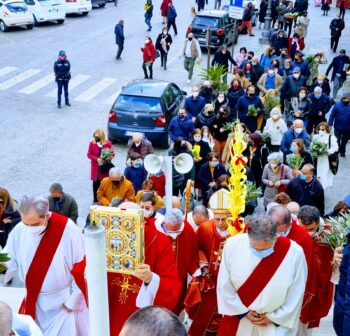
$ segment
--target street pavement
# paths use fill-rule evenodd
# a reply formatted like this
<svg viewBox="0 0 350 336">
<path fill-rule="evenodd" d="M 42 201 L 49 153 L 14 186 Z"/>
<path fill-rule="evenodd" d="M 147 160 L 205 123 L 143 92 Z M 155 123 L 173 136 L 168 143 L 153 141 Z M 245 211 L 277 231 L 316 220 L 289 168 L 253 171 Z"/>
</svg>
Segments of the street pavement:
<svg viewBox="0 0 350 336">
<path fill-rule="evenodd" d="M 94 9 L 87 17 L 73 16 L 66 19 L 64 25 L 44 24 L 29 31 L 17 28 L 7 33 L 0 33 L 0 120 L 0 141 L 2 149 L 0 159 L 1 172 L 0 177 L 0 186 L 5 187 L 15 199 L 19 200 L 24 194 L 38 194 L 47 195 L 49 187 L 53 182 L 60 182 L 66 191 L 74 196 L 78 202 L 81 223 L 87 215 L 92 201 L 92 184 L 89 179 L 90 163 L 86 155 L 89 142 L 95 129 L 100 128 L 106 129 L 109 108 L 124 85 L 131 80 L 143 78 L 141 48 L 148 33 L 154 41 L 163 27 L 159 12 L 160 0 L 154 0 L 154 16 L 152 20 L 153 29 L 151 33 L 146 32 L 143 4 L 141 0 L 134 2 L 119 0 L 116 8 L 112 2 L 102 9 Z M 182 1 L 174 1 L 178 14 L 178 35 L 174 36 L 173 30 L 169 31 L 174 40 L 168 59 L 168 70 L 160 69 L 160 61 L 156 60 L 154 67 L 154 78 L 173 81 L 186 91 L 190 91 L 191 85 L 186 84 L 187 77 L 179 54 L 184 42 L 185 32 L 191 20 L 190 9 L 194 2 Z M 328 17 L 322 16 L 320 8 L 310 2 L 309 10 L 311 21 L 306 40 L 306 54 L 325 51 L 330 62 L 333 56 L 329 48 L 329 24 L 337 10 L 332 7 Z M 70 99 L 73 107 L 64 107 L 59 111 L 56 106 L 56 87 L 53 74 L 53 64 L 61 49 L 65 50 L 72 66 L 72 79 L 70 83 Z M 335 203 L 349 193 L 349 157 L 341 159 L 340 170 L 334 181 L 334 186 L 326 191 L 326 209 L 331 209 Z M 121 19 L 125 19 L 125 47 L 121 61 L 115 61 L 116 48 L 114 37 L 114 26 Z M 259 58 L 265 47 L 258 43 L 261 31 L 255 26 L 255 37 L 240 36 L 234 52 L 241 46 L 246 46 L 248 50 L 253 50 Z M 124 144 L 115 145 L 116 153 L 115 164 L 123 169 L 126 155 Z M 330 322 L 326 321 L 314 335 L 333 335 Z M 344 32 L 337 49 L 345 48 L 349 51 L 350 35 Z M 202 54 L 201 67 L 196 67 L 192 85 L 200 82 L 198 75 L 200 68 L 206 66 L 206 52 Z M 346 27 L 350 26 L 350 12 L 346 11 Z M 209 8 L 213 7 L 214 0 L 209 0 Z M 320 69 L 325 72 L 325 65 Z"/>
</svg>

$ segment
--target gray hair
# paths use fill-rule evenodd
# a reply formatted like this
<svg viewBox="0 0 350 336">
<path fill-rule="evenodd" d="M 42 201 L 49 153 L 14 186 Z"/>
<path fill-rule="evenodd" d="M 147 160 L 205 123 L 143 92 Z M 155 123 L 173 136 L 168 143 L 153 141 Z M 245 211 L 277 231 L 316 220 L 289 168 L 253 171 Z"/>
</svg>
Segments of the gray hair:
<svg viewBox="0 0 350 336">
<path fill-rule="evenodd" d="M 174 208 L 167 212 L 164 219 L 164 222 L 169 223 L 180 224 L 183 222 L 184 216 L 181 210 L 176 208 Z"/>
<path fill-rule="evenodd" d="M 197 205 L 199 206 L 195 206 L 192 213 L 194 215 L 204 216 L 208 218 L 209 218 L 209 213 L 207 208 L 203 205 Z"/>
<path fill-rule="evenodd" d="M 305 205 L 301 207 L 297 216 L 299 221 L 301 221 L 302 224 L 306 225 L 310 225 L 315 223 L 318 224 L 320 223 L 320 218 L 321 218 L 319 210 L 315 207 L 313 206 Z"/>
<path fill-rule="evenodd" d="M 248 235 L 251 240 L 255 242 L 268 241 L 275 241 L 276 239 L 277 226 L 275 221 L 271 217 L 266 215 L 256 216 L 252 217 L 247 220 L 248 228 Z"/>
<path fill-rule="evenodd" d="M 303 120 L 299 119 L 297 119 L 293 121 L 293 126 L 296 127 L 294 126 L 298 123 L 302 123 L 304 127 L 304 123 Z"/>
<path fill-rule="evenodd" d="M 314 89 L 314 93 L 317 92 L 322 93 L 322 88 L 320 86 L 316 86 Z"/>
<path fill-rule="evenodd" d="M 49 203 L 47 199 L 41 196 L 24 196 L 20 202 L 18 209 L 19 213 L 25 215 L 30 213 L 34 211 L 35 212 L 39 215 L 39 217 L 43 218 L 48 215 L 49 209 Z"/>
<path fill-rule="evenodd" d="M 61 184 L 59 183 L 53 183 L 50 187 L 49 192 L 63 192 L 63 188 Z"/>
<path fill-rule="evenodd" d="M 0 301 L 0 335 L 8 335 L 12 332 L 12 328 L 13 318 L 12 311 L 9 305 L 2 301 Z"/>
<path fill-rule="evenodd" d="M 114 167 L 110 169 L 109 172 L 109 177 L 110 177 L 118 175 L 119 176 L 123 176 L 123 173 L 121 169 L 117 167 Z"/>
<path fill-rule="evenodd" d="M 282 163 L 283 161 L 283 155 L 281 153 L 277 152 L 274 152 L 270 154 L 267 159 L 269 163 L 271 160 L 275 160 L 279 163 Z"/>
<path fill-rule="evenodd" d="M 276 222 L 277 226 L 285 224 L 286 225 L 290 225 L 291 223 L 291 214 L 289 210 L 284 206 L 280 205 L 276 206 L 275 206 L 270 209 L 267 214 L 273 218 Z"/>
</svg>

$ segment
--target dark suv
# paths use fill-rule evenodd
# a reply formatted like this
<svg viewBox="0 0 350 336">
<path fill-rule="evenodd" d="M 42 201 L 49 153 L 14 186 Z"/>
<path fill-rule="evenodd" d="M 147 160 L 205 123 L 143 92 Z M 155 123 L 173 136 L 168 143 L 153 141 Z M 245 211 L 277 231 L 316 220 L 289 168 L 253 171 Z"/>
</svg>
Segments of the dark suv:
<svg viewBox="0 0 350 336">
<path fill-rule="evenodd" d="M 194 36 L 198 41 L 201 47 L 207 47 L 207 43 L 206 39 L 207 33 L 208 28 L 211 27 L 211 35 L 210 46 L 214 48 L 218 48 L 224 44 L 230 45 L 229 44 L 233 43 L 234 37 L 234 21 L 229 16 L 228 12 L 221 10 L 203 10 L 196 14 L 191 24 L 188 28 L 187 33 L 192 32 Z M 236 39 L 235 44 L 237 41 L 238 33 L 236 35 Z"/>
<path fill-rule="evenodd" d="M 108 138 L 113 142 L 128 140 L 135 132 L 140 133 L 154 144 L 166 149 L 169 145 L 169 139 L 167 130 L 169 122 L 176 114 L 178 108 L 183 105 L 185 92 L 179 89 L 176 84 L 158 80 L 135 80 L 124 87 L 112 107 L 109 113 L 108 128 Z"/>
</svg>

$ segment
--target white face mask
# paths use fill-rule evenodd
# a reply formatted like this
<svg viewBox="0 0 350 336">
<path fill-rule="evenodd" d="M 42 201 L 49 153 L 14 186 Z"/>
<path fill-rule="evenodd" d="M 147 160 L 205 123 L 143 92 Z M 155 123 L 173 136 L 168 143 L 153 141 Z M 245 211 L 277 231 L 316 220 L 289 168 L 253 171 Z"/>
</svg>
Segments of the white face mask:
<svg viewBox="0 0 350 336">
<path fill-rule="evenodd" d="M 299 93 L 299 97 L 302 99 L 306 97 L 306 94 L 304 93 Z"/>
<path fill-rule="evenodd" d="M 300 134 L 303 130 L 303 128 L 296 128 L 294 129 L 295 133 Z"/>
<path fill-rule="evenodd" d="M 275 72 L 274 70 L 268 70 L 268 74 L 272 76 Z"/>
<path fill-rule="evenodd" d="M 25 228 L 26 232 L 34 237 L 39 236 L 46 228 L 46 226 L 44 225 L 35 226 L 31 226 L 25 225 Z"/>
<path fill-rule="evenodd" d="M 141 144 L 141 142 L 137 143 L 134 143 L 136 147 L 139 147 Z"/>
<path fill-rule="evenodd" d="M 193 92 L 192 95 L 194 97 L 198 97 L 199 93 L 200 92 Z"/>
<path fill-rule="evenodd" d="M 145 42 L 145 44 L 147 44 L 151 41 L 147 39 L 146 39 Z"/>
<path fill-rule="evenodd" d="M 149 210 L 145 210 L 144 208 L 144 215 L 146 218 L 150 218 L 153 214 L 154 212 L 155 211 L 151 209 Z"/>
<path fill-rule="evenodd" d="M 275 114 L 273 114 L 272 117 L 273 120 L 275 120 L 279 119 L 279 115 Z"/>
<path fill-rule="evenodd" d="M 325 133 L 325 131 L 323 130 L 319 130 L 319 135 L 324 135 Z"/>
<path fill-rule="evenodd" d="M 221 103 L 224 101 L 224 98 L 218 98 L 218 102 Z"/>
<path fill-rule="evenodd" d="M 273 169 L 277 167 L 277 164 L 275 163 L 270 163 L 271 168 Z"/>
<path fill-rule="evenodd" d="M 293 77 L 296 79 L 298 79 L 300 76 L 300 74 L 298 73 L 293 73 Z"/>
</svg>

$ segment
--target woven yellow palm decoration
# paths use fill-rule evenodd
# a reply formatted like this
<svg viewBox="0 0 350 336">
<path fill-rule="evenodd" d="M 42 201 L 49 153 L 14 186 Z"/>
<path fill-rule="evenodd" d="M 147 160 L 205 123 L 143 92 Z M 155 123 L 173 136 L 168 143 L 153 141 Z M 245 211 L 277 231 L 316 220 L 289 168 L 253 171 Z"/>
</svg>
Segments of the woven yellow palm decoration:
<svg viewBox="0 0 350 336">
<path fill-rule="evenodd" d="M 238 122 L 234 127 L 234 137 L 231 141 L 230 165 L 229 172 L 230 170 L 229 189 L 229 201 L 228 208 L 232 216 L 227 221 L 229 226 L 228 231 L 231 236 L 245 232 L 245 228 L 244 219 L 239 215 L 245 211 L 245 201 L 247 192 L 246 179 L 247 181 L 246 170 L 247 159 L 241 155 L 246 148 L 247 145 L 243 138 L 244 134 L 241 126 Z"/>
</svg>

